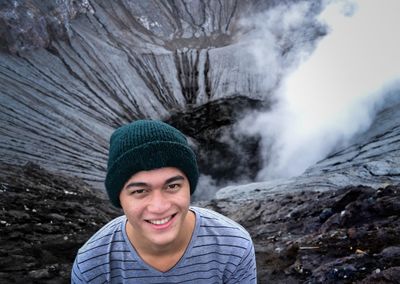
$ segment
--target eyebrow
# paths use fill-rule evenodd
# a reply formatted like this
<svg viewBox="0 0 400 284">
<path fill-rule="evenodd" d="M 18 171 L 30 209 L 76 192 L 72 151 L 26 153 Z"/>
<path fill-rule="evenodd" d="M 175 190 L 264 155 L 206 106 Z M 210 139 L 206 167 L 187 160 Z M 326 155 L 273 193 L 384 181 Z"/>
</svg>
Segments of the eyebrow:
<svg viewBox="0 0 400 284">
<path fill-rule="evenodd" d="M 147 187 L 148 185 L 147 183 L 141 182 L 133 182 L 128 184 L 127 183 L 126 188 L 135 187 Z"/>
<path fill-rule="evenodd" d="M 150 185 L 148 183 L 144 182 L 132 182 L 128 184 L 127 183 L 126 188 L 137 187 L 149 187 Z M 183 180 L 184 180 L 184 177 L 182 175 L 178 175 L 167 179 L 164 184 L 164 185 L 169 184 L 176 181 Z"/>
<path fill-rule="evenodd" d="M 184 177 L 180 175 L 178 175 L 173 177 L 172 177 L 166 180 L 165 183 L 166 184 L 167 184 L 171 183 L 175 181 L 184 180 Z"/>
</svg>

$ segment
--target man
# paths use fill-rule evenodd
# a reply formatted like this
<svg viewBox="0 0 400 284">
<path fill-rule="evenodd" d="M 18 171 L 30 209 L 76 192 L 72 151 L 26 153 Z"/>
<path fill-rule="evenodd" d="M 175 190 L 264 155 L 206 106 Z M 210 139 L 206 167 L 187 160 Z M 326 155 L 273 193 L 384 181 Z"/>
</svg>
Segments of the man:
<svg viewBox="0 0 400 284">
<path fill-rule="evenodd" d="M 112 204 L 123 209 L 124 215 L 112 220 L 91 237 L 78 252 L 71 273 L 72 283 L 205 283 L 256 283 L 256 268 L 254 248 L 251 238 L 244 228 L 226 217 L 207 209 L 190 206 L 190 196 L 195 191 L 199 176 L 195 154 L 189 146 L 185 137 L 180 131 L 163 122 L 148 120 L 140 120 L 119 128 L 111 135 L 107 174 L 105 183 L 107 192 Z"/>
</svg>

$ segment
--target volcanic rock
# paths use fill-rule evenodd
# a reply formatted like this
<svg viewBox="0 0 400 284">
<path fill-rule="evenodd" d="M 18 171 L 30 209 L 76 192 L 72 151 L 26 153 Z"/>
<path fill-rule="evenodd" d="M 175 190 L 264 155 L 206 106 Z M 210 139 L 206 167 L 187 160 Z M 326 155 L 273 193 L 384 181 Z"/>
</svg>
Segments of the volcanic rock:
<svg viewBox="0 0 400 284">
<path fill-rule="evenodd" d="M 254 43 L 248 40 L 248 35 L 256 28 L 241 22 L 278 5 L 282 1 L 189 1 L 91 0 L 70 1 L 14 0 L 0 4 L 0 28 L 0 83 L 1 87 L 0 120 L 0 150 L 3 162 L 18 165 L 33 162 L 49 170 L 79 177 L 96 188 L 103 189 L 108 142 L 112 130 L 121 125 L 140 118 L 150 118 L 174 121 L 185 129 L 192 128 L 190 121 L 176 115 L 197 111 L 207 119 L 227 116 L 221 105 L 233 106 L 235 101 L 245 103 L 236 107 L 227 107 L 232 117 L 224 121 L 224 127 L 212 120 L 207 123 L 208 131 L 188 134 L 200 147 L 200 157 L 216 157 L 213 161 L 208 163 L 202 158 L 202 171 L 223 181 L 242 174 L 247 181 L 255 173 L 245 167 L 258 167 L 258 161 L 249 158 L 257 149 L 246 144 L 243 138 L 230 137 L 230 126 L 248 105 L 269 105 L 271 91 L 280 83 L 281 75 L 270 76 L 266 85 L 265 76 L 255 67 L 257 63 L 248 51 Z M 273 31 L 270 36 L 280 44 L 276 48 L 276 57 L 293 58 L 300 46 L 313 46 L 324 31 L 315 19 L 321 7 L 317 0 L 307 6 L 307 21 L 296 29 L 290 27 Z M 289 60 L 281 60 L 276 67 L 280 70 L 289 67 Z M 232 170 L 236 161 L 250 161 L 240 169 Z M 213 134 L 210 144 L 202 145 L 210 130 Z M 305 34 L 305 39 L 298 42 L 292 39 Z M 234 152 L 234 145 L 244 147 Z M 228 149 L 229 155 L 224 155 L 224 149 Z M 230 145 L 228 138 L 235 138 Z M 213 112 L 204 112 L 207 108 Z"/>
<path fill-rule="evenodd" d="M 0 180 L 0 283 L 69 283 L 71 266 L 79 247 L 100 227 L 114 217 L 123 214 L 118 210 L 111 207 L 103 194 L 97 193 L 79 178 L 53 174 L 30 162 L 23 167 L 3 164 L 0 165 L 1 172 L 6 173 Z"/>
<path fill-rule="evenodd" d="M 210 208 L 228 216 L 243 225 L 252 236 L 255 245 L 259 283 L 396 283 L 400 265 L 400 185 L 383 187 L 377 190 L 369 187 L 348 187 L 337 190 L 311 191 L 300 191 L 292 193 L 280 193 L 257 200 L 216 200 L 196 202 L 194 205 Z M 110 206 L 110 202 L 79 179 L 52 173 L 31 163 L 23 167 L 6 165 L 1 166 L 1 171 L 7 171 L 8 175 L 0 179 L 1 192 L 0 209 L 0 283 L 69 283 L 72 263 L 79 247 L 106 222 L 123 213 Z"/>
<path fill-rule="evenodd" d="M 165 120 L 182 129 L 198 152 L 202 173 L 218 178 L 221 182 L 253 179 L 260 165 L 258 137 L 246 138 L 232 131 L 235 122 L 249 109 L 268 108 L 273 104 L 272 91 L 280 85 L 283 71 L 297 61 L 297 51 L 312 48 L 327 31 L 315 20 L 321 9 L 321 1 L 185 1 L 95 0 L 85 1 L 16 0 L 0 2 L 0 159 L 0 283 L 68 283 L 71 265 L 78 248 L 101 226 L 122 212 L 111 207 L 102 190 L 106 168 L 108 140 L 115 127 L 139 118 L 153 118 Z M 337 148 L 328 156 L 309 168 L 301 175 L 294 178 L 227 187 L 219 191 L 215 199 L 195 203 L 223 213 L 242 224 L 253 235 L 256 251 L 259 283 L 398 283 L 399 267 L 400 102 L 398 93 L 394 91 L 390 100 L 382 104 L 369 129 L 359 134 L 349 144 Z M 243 22 L 284 3 L 286 9 L 296 3 L 305 4 L 307 19 L 302 25 L 268 31 L 280 61 L 262 68 L 279 70 L 267 77 L 256 68 L 257 63 L 248 53 L 248 47 L 256 43 L 248 36 L 256 28 Z"/>
<path fill-rule="evenodd" d="M 398 283 L 400 260 L 399 256 L 400 234 L 400 187 L 396 185 L 376 190 L 367 186 L 347 187 L 335 190 L 286 192 L 268 195 L 265 199 L 239 200 L 231 199 L 227 200 L 221 199 L 203 202 L 199 204 L 214 209 L 234 219 L 247 228 L 254 240 L 257 258 L 259 283 Z"/>
</svg>

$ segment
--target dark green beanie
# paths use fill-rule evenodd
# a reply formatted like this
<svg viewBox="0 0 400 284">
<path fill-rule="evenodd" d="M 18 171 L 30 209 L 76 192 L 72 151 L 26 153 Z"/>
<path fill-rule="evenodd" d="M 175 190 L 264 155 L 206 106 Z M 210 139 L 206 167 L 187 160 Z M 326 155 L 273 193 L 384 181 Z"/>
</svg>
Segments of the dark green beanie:
<svg viewBox="0 0 400 284">
<path fill-rule="evenodd" d="M 186 137 L 179 130 L 161 121 L 147 120 L 139 120 L 123 126 L 115 130 L 110 139 L 109 157 L 105 185 L 108 195 L 113 205 L 120 208 L 119 194 L 127 180 L 137 172 L 166 167 L 174 167 L 180 169 L 189 179 L 191 195 L 194 191 L 198 181 L 199 174 L 195 155 L 193 151 L 189 146 Z"/>
</svg>

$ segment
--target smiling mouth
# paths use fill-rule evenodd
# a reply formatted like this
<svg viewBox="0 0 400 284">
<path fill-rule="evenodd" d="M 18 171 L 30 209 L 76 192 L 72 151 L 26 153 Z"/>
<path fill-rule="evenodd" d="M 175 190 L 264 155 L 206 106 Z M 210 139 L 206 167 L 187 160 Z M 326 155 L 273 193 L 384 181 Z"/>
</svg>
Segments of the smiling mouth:
<svg viewBox="0 0 400 284">
<path fill-rule="evenodd" d="M 170 216 L 162 219 L 154 220 L 144 220 L 147 222 L 154 225 L 162 225 L 167 223 L 174 217 L 175 217 L 176 214 L 174 214 Z"/>
</svg>

